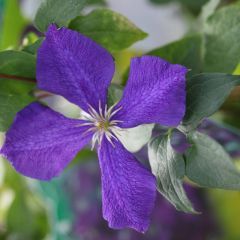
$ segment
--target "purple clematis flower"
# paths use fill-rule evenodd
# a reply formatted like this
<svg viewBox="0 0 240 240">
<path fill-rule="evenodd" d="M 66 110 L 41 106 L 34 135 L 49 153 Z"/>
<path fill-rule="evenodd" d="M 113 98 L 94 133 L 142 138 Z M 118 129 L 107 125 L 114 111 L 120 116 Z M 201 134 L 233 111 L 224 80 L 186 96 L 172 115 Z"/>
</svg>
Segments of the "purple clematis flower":
<svg viewBox="0 0 240 240">
<path fill-rule="evenodd" d="M 103 48 L 90 39 L 77 32 L 64 28 L 59 29 L 54 25 L 50 25 L 44 41 L 38 51 L 37 60 L 37 79 L 39 88 L 62 96 L 78 106 L 83 110 L 82 119 L 70 119 L 38 103 L 33 103 L 18 113 L 14 122 L 6 135 L 6 140 L 1 152 L 12 164 L 17 171 L 24 175 L 41 180 L 49 180 L 59 174 L 82 148 L 92 139 L 93 145 L 98 144 L 98 153 L 101 171 L 102 184 L 103 216 L 108 222 L 110 227 L 117 229 L 129 227 L 141 232 L 145 232 L 149 225 L 150 215 L 154 205 L 156 190 L 156 180 L 149 170 L 142 166 L 131 153 L 127 151 L 117 137 L 120 132 L 127 128 L 131 128 L 144 124 L 157 123 L 169 126 L 175 126 L 179 124 L 185 112 L 185 76 L 188 70 L 184 66 L 171 64 L 157 57 L 147 56 L 134 58 L 131 62 L 129 79 L 121 100 L 112 107 L 107 108 L 107 91 L 114 73 L 114 62 L 112 56 Z"/>
</svg>

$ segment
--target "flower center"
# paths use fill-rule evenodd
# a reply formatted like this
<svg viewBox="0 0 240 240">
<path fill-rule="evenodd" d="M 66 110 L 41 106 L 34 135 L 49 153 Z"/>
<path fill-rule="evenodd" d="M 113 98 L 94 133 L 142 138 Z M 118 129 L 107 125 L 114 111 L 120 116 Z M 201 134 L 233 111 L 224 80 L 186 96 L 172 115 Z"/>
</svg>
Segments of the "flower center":
<svg viewBox="0 0 240 240">
<path fill-rule="evenodd" d="M 110 126 L 109 122 L 105 121 L 100 121 L 96 123 L 96 126 L 99 131 L 108 131 L 109 126 Z"/>
<path fill-rule="evenodd" d="M 104 111 L 101 106 L 101 104 L 99 101 L 99 107 L 98 112 L 91 106 L 89 105 L 88 113 L 84 112 L 83 111 L 82 118 L 84 120 L 86 120 L 86 123 L 81 124 L 81 126 L 89 126 L 89 129 L 85 132 L 90 132 L 90 131 L 94 132 L 94 134 L 92 140 L 92 149 L 93 149 L 96 143 L 100 144 L 104 135 L 107 139 L 113 146 L 112 138 L 116 139 L 117 140 L 116 136 L 114 135 L 114 131 L 118 131 L 122 129 L 117 126 L 117 124 L 123 121 L 116 120 L 112 120 L 112 117 L 122 108 L 114 109 L 114 105 L 108 109 L 106 105 Z"/>
</svg>

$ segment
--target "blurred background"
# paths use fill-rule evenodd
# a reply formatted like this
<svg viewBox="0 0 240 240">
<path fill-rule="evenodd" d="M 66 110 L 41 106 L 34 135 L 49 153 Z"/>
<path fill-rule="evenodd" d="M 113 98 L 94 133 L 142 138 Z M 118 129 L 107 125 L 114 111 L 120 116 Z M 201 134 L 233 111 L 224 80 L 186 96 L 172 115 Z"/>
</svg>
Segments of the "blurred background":
<svg viewBox="0 0 240 240">
<path fill-rule="evenodd" d="M 0 240 L 136 240 L 240 240 L 240 192 L 202 189 L 188 184 L 185 185 L 189 198 L 193 201 L 195 208 L 202 214 L 198 215 L 191 215 L 177 212 L 159 193 L 152 218 L 152 222 L 148 232 L 144 235 L 137 233 L 132 230 L 112 230 L 108 228 L 107 223 L 103 220 L 101 210 L 101 188 L 100 175 L 97 158 L 94 152 L 87 150 L 82 150 L 61 176 L 49 182 L 41 182 L 18 175 L 5 159 L 0 159 Z M 123 78 L 128 67 L 131 56 L 141 54 L 179 39 L 190 32 L 194 32 L 198 26 L 202 6 L 208 2 L 207 0 L 104 0 L 96 1 L 97 4 L 92 4 L 83 11 L 87 13 L 94 8 L 103 7 L 108 7 L 124 15 L 149 35 L 146 39 L 137 43 L 127 50 L 115 54 L 117 65 L 116 83 Z M 41 0 L 0 0 L 0 50 L 17 48 L 21 45 L 36 41 L 38 33 L 31 24 Z M 238 129 L 240 125 L 239 116 L 239 94 L 237 88 L 220 112 L 213 116 L 214 121 L 204 121 L 200 129 L 220 142 L 233 158 L 237 165 L 240 158 L 240 133 Z M 74 114 L 76 108 L 60 97 L 49 97 L 44 99 L 55 109 L 68 114 Z M 141 161 L 147 164 L 147 151 L 144 149 L 137 154 Z M 1 133 L 1 143 L 4 138 L 4 133 Z M 176 137 L 176 146 L 180 140 Z"/>
</svg>

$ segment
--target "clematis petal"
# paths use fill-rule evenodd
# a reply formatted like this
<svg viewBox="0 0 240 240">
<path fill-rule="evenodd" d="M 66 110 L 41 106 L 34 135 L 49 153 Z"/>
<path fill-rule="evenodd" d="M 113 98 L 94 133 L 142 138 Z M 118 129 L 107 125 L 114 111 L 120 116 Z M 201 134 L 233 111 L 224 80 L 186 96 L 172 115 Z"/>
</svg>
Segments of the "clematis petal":
<svg viewBox="0 0 240 240">
<path fill-rule="evenodd" d="M 86 111 L 89 109 L 89 104 L 97 110 L 99 106 L 99 101 L 101 101 L 103 107 L 106 103 L 107 90 L 114 73 L 114 64 L 112 56 L 102 47 L 90 39 L 75 31 L 64 28 L 57 29 L 56 25 L 50 25 L 46 34 L 46 38 L 39 49 L 37 57 L 37 79 L 39 88 L 53 93 L 61 95 L 70 101 L 76 104 Z"/>
<path fill-rule="evenodd" d="M 129 128 L 139 125 L 149 123 L 157 123 L 168 126 L 175 126 L 179 124 L 183 117 L 185 112 L 185 100 L 186 96 L 185 87 L 185 76 L 188 70 L 184 66 L 172 64 L 158 57 L 150 56 L 139 57 L 133 58 L 131 62 L 129 79 L 123 94 L 122 98 L 116 107 L 121 109 L 115 116 L 116 119 L 124 121 L 118 125 L 122 126 L 120 127 Z"/>
<path fill-rule="evenodd" d="M 103 216 L 108 222 L 110 227 L 117 229 L 125 228 L 127 227 L 132 228 L 140 232 L 145 232 L 149 226 L 150 216 L 154 206 L 156 191 L 156 181 L 154 176 L 143 166 L 138 162 L 134 156 L 125 149 L 119 141 L 113 140 L 114 146 L 110 143 L 104 137 L 99 148 L 98 154 L 100 163 L 102 182 L 103 215 Z"/>
<path fill-rule="evenodd" d="M 89 128 L 78 125 L 84 121 L 69 119 L 54 111 L 49 108 L 37 103 L 33 103 L 18 113 L 13 124 L 7 133 L 6 136 L 5 142 L 0 152 L 2 154 L 8 159 L 17 171 L 24 175 L 41 180 L 49 180 L 59 174 L 75 156 L 79 150 L 89 142 L 92 134 L 83 134 Z"/>
</svg>

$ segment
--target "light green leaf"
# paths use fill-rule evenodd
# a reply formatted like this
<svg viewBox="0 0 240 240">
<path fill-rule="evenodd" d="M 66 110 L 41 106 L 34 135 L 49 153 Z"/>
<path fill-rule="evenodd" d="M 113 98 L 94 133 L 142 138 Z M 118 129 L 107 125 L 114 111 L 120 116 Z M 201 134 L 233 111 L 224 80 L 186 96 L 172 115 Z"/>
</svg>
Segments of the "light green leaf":
<svg viewBox="0 0 240 240">
<path fill-rule="evenodd" d="M 49 231 L 49 222 L 48 222 L 46 209 L 43 207 L 43 203 L 41 203 L 39 199 L 36 198 L 36 196 L 29 192 L 25 190 L 24 194 L 17 194 L 8 212 L 6 223 L 8 232 L 9 230 L 9 235 L 14 233 L 15 238 L 21 240 L 28 239 L 32 239 L 39 240 L 44 239 Z M 26 221 L 22 220 L 26 218 Z"/>
<path fill-rule="evenodd" d="M 85 0 L 69 0 L 65 1 L 59 0 L 43 0 L 43 1 L 38 10 L 34 20 L 35 24 L 35 25 L 41 32 L 45 32 L 48 28 L 49 24 L 54 23 L 58 25 L 58 27 L 67 26 L 70 21 L 71 20 L 80 14 L 87 1 Z"/>
<path fill-rule="evenodd" d="M 205 36 L 205 46 L 204 53 L 205 51 L 204 62 L 204 71 L 213 72 L 223 72 L 232 73 L 240 61 L 240 30 L 240 4 L 234 4 L 220 9 L 210 16 L 207 21 L 204 28 Z"/>
<path fill-rule="evenodd" d="M 240 173 L 236 169 L 230 158 L 221 145 L 214 140 L 207 136 L 203 134 L 198 132 L 194 132 L 188 137 L 193 145 L 189 148 L 185 154 L 186 166 L 186 176 L 191 180 L 199 185 L 204 187 L 215 188 L 229 189 L 236 190 L 240 190 Z"/>
<path fill-rule="evenodd" d="M 7 0 L 9 1 L 4 1 L 4 5 L 3 18 L 1 22 L 1 28 L 0 49 L 2 50 L 10 47 L 13 48 L 17 48 L 20 42 L 21 35 L 27 22 L 24 18 L 21 13 L 20 4 L 18 0 Z"/>
<path fill-rule="evenodd" d="M 201 17 L 201 19 L 204 23 L 208 18 L 208 17 L 212 15 L 215 11 L 221 2 L 221 0 L 211 0 L 207 2 L 202 8 Z"/>
<path fill-rule="evenodd" d="M 34 97 L 30 95 L 30 91 L 32 90 L 35 85 L 33 83 L 23 82 L 18 81 L 11 79 L 3 80 L 5 79 L 0 79 L 0 131 L 6 131 L 11 124 L 17 112 L 31 102 L 34 101 Z"/>
<path fill-rule="evenodd" d="M 180 64 L 185 66 L 191 70 L 189 73 L 191 74 L 195 74 L 200 72 L 201 68 L 201 47 L 202 41 L 201 36 L 197 35 L 192 35 L 194 36 L 189 36 L 182 39 L 178 41 L 174 42 L 162 47 L 155 49 L 148 53 L 147 54 L 147 55 L 151 55 L 158 56 L 169 61 L 170 62 L 176 64 Z"/>
<path fill-rule="evenodd" d="M 25 52 L 8 50 L 10 51 L 6 51 L 0 52 L 0 74 L 29 78 L 35 79 L 36 63 L 36 57 L 31 54 Z"/>
<path fill-rule="evenodd" d="M 159 192 L 175 206 L 177 210 L 183 211 L 185 212 L 196 213 L 186 195 L 182 185 L 182 180 L 184 176 L 185 172 L 185 165 L 184 160 L 181 155 L 175 152 L 171 146 L 170 139 L 167 135 L 163 137 L 157 137 L 151 140 L 149 144 L 149 149 L 148 151 L 149 159 L 153 174 L 157 177 L 158 188 Z"/>
<path fill-rule="evenodd" d="M 186 130 L 191 130 L 195 128 L 203 118 L 207 117 L 211 115 L 218 110 L 230 93 L 234 87 L 240 84 L 240 76 L 218 73 L 208 73 L 196 75 L 191 78 L 187 81 L 187 107 L 186 111 L 182 125 L 185 126 Z"/>
<path fill-rule="evenodd" d="M 89 37 L 110 51 L 118 51 L 124 49 L 128 47 L 137 41 L 144 39 L 148 35 L 141 30 L 132 23 L 126 18 L 118 13 L 108 9 L 97 9 L 85 16 L 80 16 L 75 19 L 70 23 L 69 27 L 74 30 L 78 31 L 83 34 Z"/>
<path fill-rule="evenodd" d="M 0 196 L 4 195 L 4 189 L 8 194 L 8 202 L 9 206 L 7 210 L 6 215 L 5 221 L 6 229 L 4 236 L 8 236 L 10 238 L 14 233 L 14 238 L 18 240 L 24 240 L 29 239 L 40 240 L 44 239 L 49 232 L 50 231 L 47 210 L 45 206 L 46 204 L 41 200 L 36 192 L 32 192 L 31 190 L 34 183 L 32 180 L 31 184 L 31 188 L 27 183 L 25 178 L 15 171 L 11 165 L 8 161 L 3 161 L 3 169 L 5 173 L 4 181 L 1 189 L 0 190 Z M 2 235 L 3 232 L 0 232 L 0 239 L 5 239 Z M 23 219 L 27 219 L 29 221 L 23 221 Z"/>
<path fill-rule="evenodd" d="M 26 46 L 22 49 L 22 51 L 32 54 L 36 55 L 37 53 L 38 48 L 39 48 L 42 43 L 44 39 L 42 36 L 41 38 L 40 38 L 33 43 Z"/>
</svg>

